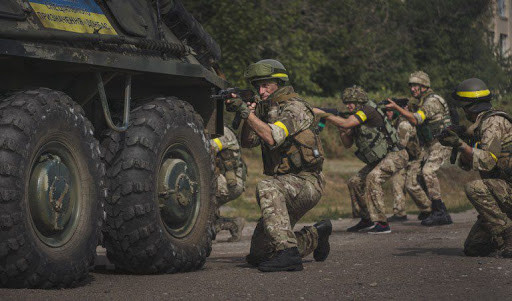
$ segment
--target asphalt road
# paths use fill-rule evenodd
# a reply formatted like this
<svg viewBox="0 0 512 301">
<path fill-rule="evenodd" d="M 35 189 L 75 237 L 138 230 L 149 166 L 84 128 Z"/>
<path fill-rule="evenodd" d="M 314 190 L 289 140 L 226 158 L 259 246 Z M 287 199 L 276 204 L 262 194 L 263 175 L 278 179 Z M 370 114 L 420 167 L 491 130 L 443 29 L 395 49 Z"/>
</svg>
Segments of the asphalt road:
<svg viewBox="0 0 512 301">
<path fill-rule="evenodd" d="M 475 211 L 453 214 L 454 225 L 428 228 L 422 226 L 415 220 L 392 225 L 392 234 L 370 235 L 363 233 L 347 233 L 344 229 L 358 221 L 350 219 L 333 221 L 334 231 L 331 237 L 331 254 L 325 262 L 316 263 L 311 256 L 304 259 L 304 271 L 297 272 L 262 273 L 246 264 L 243 259 L 249 248 L 250 236 L 255 223 L 246 226 L 242 241 L 235 243 L 226 243 L 228 233 L 221 233 L 213 246 L 213 251 L 203 270 L 184 274 L 164 275 L 136 275 L 124 274 L 104 266 L 105 260 L 102 249 L 98 258 L 98 267 L 92 272 L 88 282 L 79 288 L 60 290 L 26 290 L 0 289 L 0 300 L 198 300 L 337 300 L 341 299 L 370 300 L 402 299 L 409 300 L 449 300 L 510 300 L 512 295 L 512 260 L 494 257 L 472 258 L 463 256 L 462 247 L 466 236 L 476 218 Z"/>
</svg>

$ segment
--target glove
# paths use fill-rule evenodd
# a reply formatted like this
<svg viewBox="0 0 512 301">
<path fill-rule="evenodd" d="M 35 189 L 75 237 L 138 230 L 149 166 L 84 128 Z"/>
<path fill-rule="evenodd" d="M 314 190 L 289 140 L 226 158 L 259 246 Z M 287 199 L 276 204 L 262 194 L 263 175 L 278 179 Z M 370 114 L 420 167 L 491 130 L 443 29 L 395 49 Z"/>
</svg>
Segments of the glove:
<svg viewBox="0 0 512 301">
<path fill-rule="evenodd" d="M 442 134 L 441 132 L 441 137 L 438 139 L 441 144 L 441 145 L 449 147 L 456 148 L 460 147 L 464 142 L 463 141 L 454 131 L 450 130 L 443 130 Z"/>
<path fill-rule="evenodd" d="M 229 112 L 237 112 L 239 107 L 245 103 L 239 98 L 232 98 L 234 99 L 230 99 L 230 103 L 226 103 L 226 110 Z"/>
<path fill-rule="evenodd" d="M 242 99 L 238 98 L 233 98 L 235 99 L 231 99 L 231 102 L 226 104 L 226 110 L 230 112 L 235 112 L 239 113 L 241 118 L 243 119 L 247 119 L 251 111 L 247 105 Z"/>
</svg>

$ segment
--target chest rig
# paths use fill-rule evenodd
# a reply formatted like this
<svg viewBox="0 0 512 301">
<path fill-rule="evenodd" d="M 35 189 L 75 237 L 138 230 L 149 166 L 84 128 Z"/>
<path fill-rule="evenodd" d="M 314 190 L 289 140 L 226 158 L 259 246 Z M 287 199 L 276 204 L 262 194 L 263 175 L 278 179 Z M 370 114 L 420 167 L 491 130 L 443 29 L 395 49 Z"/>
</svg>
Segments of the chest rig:
<svg viewBox="0 0 512 301">
<path fill-rule="evenodd" d="M 419 107 L 421 109 L 425 101 L 429 98 L 434 98 L 441 103 L 444 109 L 443 116 L 440 120 L 436 121 L 427 120 L 422 124 L 417 127 L 417 133 L 419 140 L 421 144 L 426 144 L 434 140 L 434 136 L 439 134 L 444 129 L 451 125 L 450 112 L 448 105 L 445 100 L 437 95 L 432 91 L 430 91 L 424 96 L 420 102 Z"/>
<path fill-rule="evenodd" d="M 370 101 L 366 104 L 376 110 L 382 118 L 384 125 L 379 127 L 371 127 L 363 123 L 354 128 L 354 141 L 357 148 L 355 155 L 362 161 L 367 164 L 370 164 L 379 161 L 385 157 L 389 151 L 396 151 L 400 149 L 398 141 L 397 131 L 387 119 L 384 113 L 374 102 Z"/>
<path fill-rule="evenodd" d="M 262 149 L 262 155 L 264 166 L 264 174 L 270 175 L 294 173 L 296 174 L 305 171 L 318 173 L 322 170 L 322 166 L 324 159 L 324 151 L 320 140 L 315 130 L 315 124 L 312 119 L 309 128 L 289 135 L 286 139 L 283 144 L 276 148 L 272 148 L 264 143 L 261 145 Z M 297 93 L 294 93 L 290 86 L 280 89 L 286 89 L 269 101 L 262 102 L 261 118 L 264 122 L 272 124 L 282 121 L 281 116 L 286 107 L 294 105 L 302 104 L 313 114 L 312 107 L 305 101 L 301 99 Z"/>
</svg>

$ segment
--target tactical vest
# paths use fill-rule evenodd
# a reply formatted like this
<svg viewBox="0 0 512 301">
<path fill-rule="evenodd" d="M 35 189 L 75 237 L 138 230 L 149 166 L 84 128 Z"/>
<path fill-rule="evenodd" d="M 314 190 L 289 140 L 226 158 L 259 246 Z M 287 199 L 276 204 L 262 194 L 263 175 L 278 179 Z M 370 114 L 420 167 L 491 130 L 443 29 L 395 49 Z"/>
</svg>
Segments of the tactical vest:
<svg viewBox="0 0 512 301">
<path fill-rule="evenodd" d="M 444 129 L 451 125 L 450 112 L 448 105 L 445 100 L 437 95 L 433 92 L 426 94 L 418 107 L 422 108 L 424 101 L 431 96 L 441 103 L 444 108 L 444 113 L 442 119 L 437 121 L 425 120 L 423 124 L 419 125 L 417 128 L 417 134 L 419 139 L 422 144 L 426 144 L 434 140 L 434 136 L 440 133 Z"/>
<path fill-rule="evenodd" d="M 508 180 L 512 181 L 512 141 L 507 141 L 505 142 L 501 141 L 501 150 L 497 158 L 497 167 L 500 173 L 503 173 Z M 512 125 L 512 116 L 502 111 L 493 110 L 485 112 L 480 121 L 474 132 L 476 141 L 481 141 L 483 134 L 481 130 L 481 126 L 485 120 L 493 116 L 500 116 L 508 120 Z"/>
<path fill-rule="evenodd" d="M 381 127 L 370 127 L 363 123 L 354 128 L 354 141 L 357 148 L 355 155 L 362 161 L 367 164 L 370 164 L 378 161 L 384 158 L 389 151 L 397 151 L 399 148 L 398 139 L 396 130 L 389 121 L 383 111 L 373 102 L 369 101 L 367 104 L 375 109 L 382 116 L 385 125 Z"/>
<path fill-rule="evenodd" d="M 262 155 L 264 167 L 264 174 L 268 175 L 285 174 L 292 173 L 296 174 L 303 171 L 314 172 L 321 172 L 324 159 L 324 151 L 320 139 L 314 130 L 316 126 L 312 119 L 310 127 L 287 137 L 283 144 L 273 150 L 267 144 L 262 144 Z M 294 93 L 291 87 L 280 88 L 283 89 L 288 89 L 291 93 L 279 95 L 275 97 L 273 105 L 268 107 L 264 110 L 264 122 L 271 123 L 277 122 L 280 114 L 291 101 L 296 101 L 304 104 L 309 111 L 314 115 L 312 108 L 307 102 L 301 99 L 297 93 Z"/>
</svg>

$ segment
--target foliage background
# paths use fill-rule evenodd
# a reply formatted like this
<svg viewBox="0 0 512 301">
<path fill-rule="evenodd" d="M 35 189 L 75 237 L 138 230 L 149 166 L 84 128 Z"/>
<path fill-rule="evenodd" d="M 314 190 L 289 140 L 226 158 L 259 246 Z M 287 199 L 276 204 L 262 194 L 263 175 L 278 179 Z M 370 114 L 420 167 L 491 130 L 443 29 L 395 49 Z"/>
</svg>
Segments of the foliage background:
<svg viewBox="0 0 512 301">
<path fill-rule="evenodd" d="M 501 56 L 491 41 L 490 25 L 492 13 L 491 0 L 243 0 L 188 0 L 184 4 L 221 46 L 223 57 L 220 65 L 228 80 L 235 86 L 248 87 L 242 75 L 246 66 L 261 59 L 272 58 L 280 60 L 288 69 L 293 87 L 315 106 L 332 107 L 337 105 L 342 89 L 355 84 L 363 86 L 373 99 L 380 100 L 390 96 L 409 96 L 407 84 L 408 75 L 417 69 L 429 73 L 434 90 L 450 101 L 449 94 L 460 81 L 474 76 L 484 80 L 496 95 L 494 106 L 512 112 L 508 94 L 512 87 L 511 60 Z M 342 148 L 335 128 L 326 127 L 321 136 L 328 158 L 324 171 L 328 182 L 321 203 L 305 216 L 305 221 L 350 216 L 351 209 L 346 180 L 363 166 L 353 155 L 353 151 Z M 260 215 L 254 195 L 256 183 L 263 178 L 259 149 L 244 150 L 243 155 L 250 168 L 246 190 L 242 196 L 223 207 L 225 215 L 245 217 L 254 221 Z M 462 183 L 479 176 L 473 173 L 466 173 L 453 166 L 445 166 L 439 171 L 444 200 L 450 211 L 472 208 L 465 196 Z M 390 214 L 393 199 L 389 183 L 385 183 L 386 207 Z M 417 213 L 415 206 L 409 201 L 408 213 Z M 226 120 L 230 120 L 232 115 L 227 114 Z"/>
<path fill-rule="evenodd" d="M 221 46 L 223 56 L 221 67 L 233 85 L 246 86 L 242 76 L 244 68 L 249 64 L 264 58 L 274 58 L 279 60 L 288 68 L 294 87 L 303 94 L 322 96 L 336 96 L 346 87 L 357 84 L 374 93 L 407 93 L 407 76 L 414 70 L 421 69 L 430 74 L 434 89 L 442 94 L 447 95 L 459 81 L 472 77 L 479 77 L 500 95 L 510 90 L 512 84 L 507 60 L 498 56 L 490 41 L 489 23 L 492 11 L 489 0 L 314 0 L 188 0 L 185 5 L 203 25 Z"/>
</svg>

